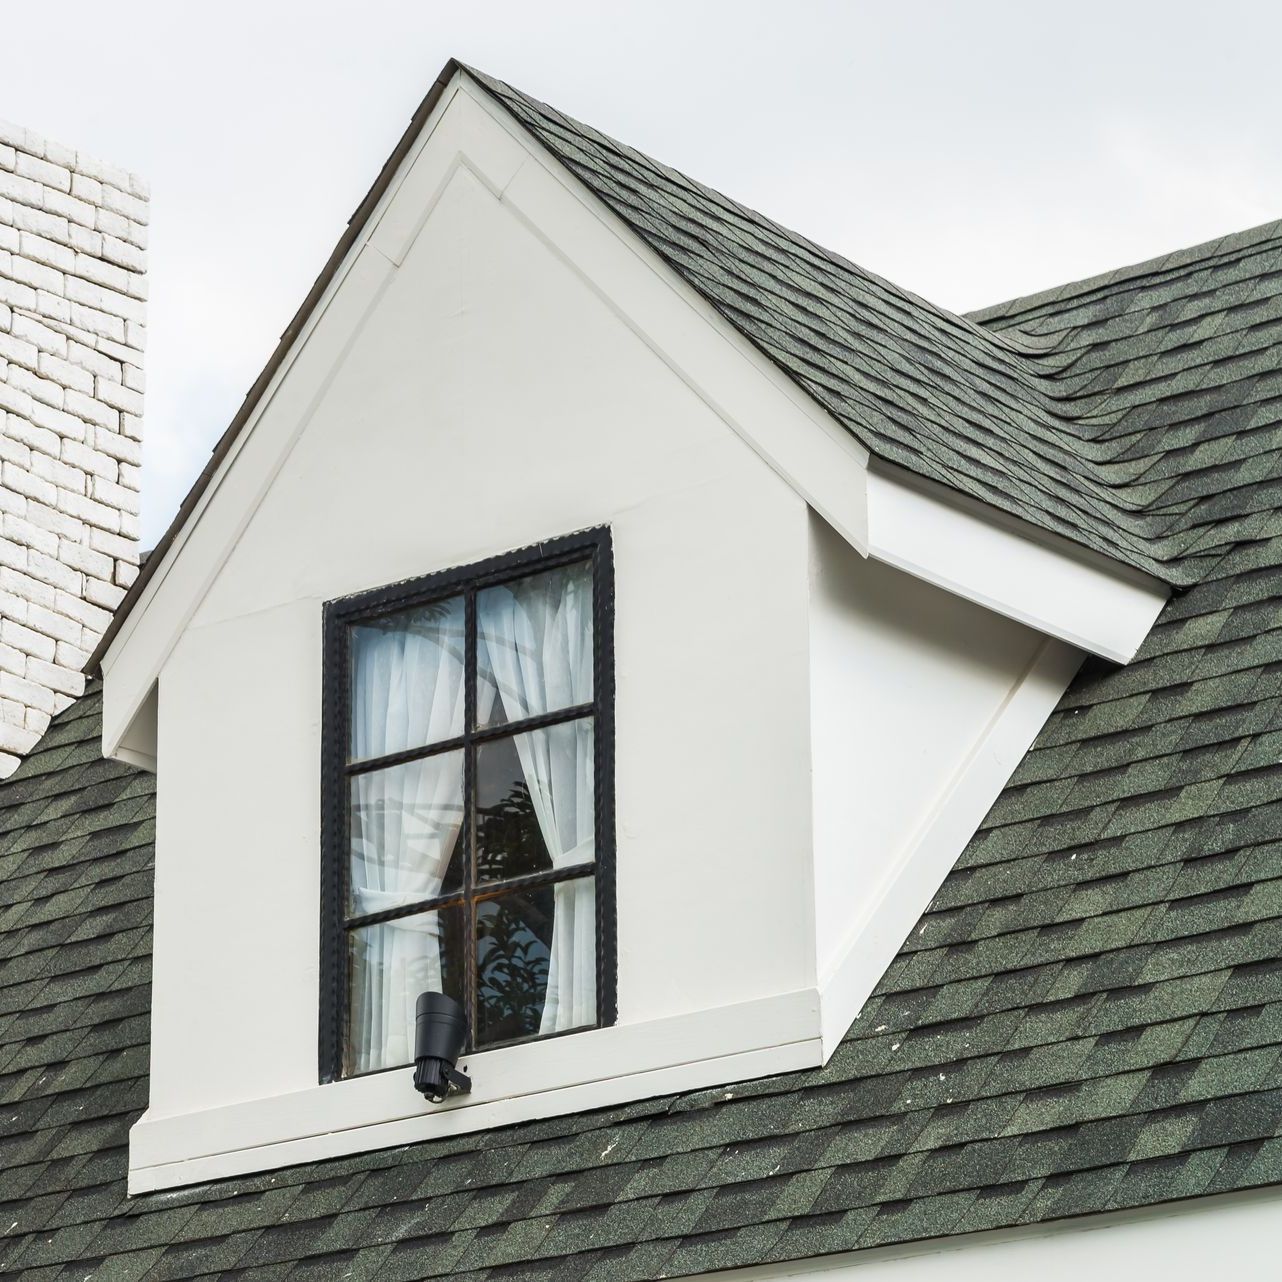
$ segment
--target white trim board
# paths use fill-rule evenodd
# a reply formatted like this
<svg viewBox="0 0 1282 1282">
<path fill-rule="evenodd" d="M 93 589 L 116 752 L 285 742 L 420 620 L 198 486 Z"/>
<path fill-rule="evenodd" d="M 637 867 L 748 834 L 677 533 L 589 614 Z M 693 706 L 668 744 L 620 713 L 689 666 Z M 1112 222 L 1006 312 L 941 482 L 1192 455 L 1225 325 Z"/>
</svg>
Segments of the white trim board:
<svg viewBox="0 0 1282 1282">
<path fill-rule="evenodd" d="M 892 466 L 874 461 L 867 472 L 868 555 L 1092 654 L 1123 664 L 1132 659 L 1169 597 L 1169 588 L 1156 580 L 1041 531 Z"/>
<path fill-rule="evenodd" d="M 1036 1278 L 1040 1282 L 1079 1282 L 1083 1278 L 1161 1278 L 1165 1282 L 1200 1282 L 1218 1274 L 1229 1250 L 1237 1275 L 1250 1279 L 1275 1277 L 1276 1238 L 1282 1201 L 1275 1186 L 1051 1221 L 695 1275 L 707 1282 L 987 1282 L 991 1280 Z"/>
</svg>

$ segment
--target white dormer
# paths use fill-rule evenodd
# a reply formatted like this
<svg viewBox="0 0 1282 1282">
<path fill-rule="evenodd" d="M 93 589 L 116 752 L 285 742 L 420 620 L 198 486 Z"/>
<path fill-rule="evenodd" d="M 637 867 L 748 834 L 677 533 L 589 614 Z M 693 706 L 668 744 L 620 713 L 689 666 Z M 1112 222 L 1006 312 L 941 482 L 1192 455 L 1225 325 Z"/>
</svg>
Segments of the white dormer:
<svg viewBox="0 0 1282 1282">
<path fill-rule="evenodd" d="M 441 82 L 368 211 L 168 542 L 105 654 L 104 751 L 158 770 L 151 1106 L 130 1135 L 134 1192 L 820 1065 L 832 1052 L 1087 651 L 1128 659 L 1162 603 L 1161 586 L 883 467 L 695 295 L 460 70 Z M 471 1012 L 470 1093 L 433 1107 L 411 1087 L 412 1001 L 420 988 L 453 992 Z"/>
</svg>

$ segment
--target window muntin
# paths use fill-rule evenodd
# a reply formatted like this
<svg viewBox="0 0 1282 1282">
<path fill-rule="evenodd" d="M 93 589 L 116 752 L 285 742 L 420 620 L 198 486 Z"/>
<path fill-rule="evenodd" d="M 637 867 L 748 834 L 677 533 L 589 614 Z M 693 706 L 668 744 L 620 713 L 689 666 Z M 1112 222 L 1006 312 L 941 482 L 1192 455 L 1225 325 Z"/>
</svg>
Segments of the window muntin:
<svg viewBox="0 0 1282 1282">
<path fill-rule="evenodd" d="M 611 672 L 608 664 L 610 573 L 608 534 L 601 530 L 478 566 L 332 603 L 327 608 L 326 863 L 322 937 L 321 1079 L 374 1071 L 411 1063 L 414 1001 L 425 988 L 447 991 L 469 1009 L 473 1050 L 573 1031 L 613 1021 L 611 762 L 600 746 L 612 742 Z"/>
</svg>

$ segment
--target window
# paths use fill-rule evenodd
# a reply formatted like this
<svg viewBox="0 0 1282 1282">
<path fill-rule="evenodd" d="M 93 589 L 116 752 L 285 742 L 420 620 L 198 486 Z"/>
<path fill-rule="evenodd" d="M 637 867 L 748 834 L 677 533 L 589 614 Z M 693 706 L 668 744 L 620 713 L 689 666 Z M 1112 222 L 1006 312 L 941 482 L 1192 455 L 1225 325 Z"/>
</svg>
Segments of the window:
<svg viewBox="0 0 1282 1282">
<path fill-rule="evenodd" d="M 579 1030 L 613 1022 L 612 771 L 611 565 L 608 532 L 601 530 L 566 538 L 480 564 L 332 602 L 325 609 L 325 699 L 320 1080 L 408 1065 L 412 1061 L 415 999 L 422 990 L 444 990 L 469 1011 L 472 1051 Z"/>
</svg>

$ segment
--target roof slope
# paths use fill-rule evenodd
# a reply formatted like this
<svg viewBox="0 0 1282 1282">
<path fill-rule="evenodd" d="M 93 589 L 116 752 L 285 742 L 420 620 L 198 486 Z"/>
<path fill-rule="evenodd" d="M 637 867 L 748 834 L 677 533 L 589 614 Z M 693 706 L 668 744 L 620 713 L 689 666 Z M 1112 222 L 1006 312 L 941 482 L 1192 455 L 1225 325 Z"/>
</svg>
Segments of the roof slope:
<svg viewBox="0 0 1282 1282">
<path fill-rule="evenodd" d="M 107 1258 L 114 1277 L 371 1278 L 547 1279 L 628 1282 L 1029 1223 L 1282 1182 L 1282 537 L 1245 538 L 1169 604 L 1132 665 L 1088 661 L 829 1064 L 817 1070 L 126 1200 L 126 1127 L 144 1104 L 151 778 L 97 759 L 98 690 L 57 719 L 36 753 L 0 793 L 0 1276 L 81 1278 Z M 1222 248 L 997 310 L 990 324 L 1020 323 L 1070 354 L 1062 375 L 1150 388 L 1191 468 L 1230 478 L 1207 500 L 1272 514 L 1282 463 L 1264 451 L 1244 480 L 1230 441 L 1266 441 L 1282 420 L 1268 389 L 1280 348 L 1267 349 L 1279 228 L 1225 241 Z M 1244 335 L 1257 342 L 1259 373 L 1242 375 Z"/>
</svg>

